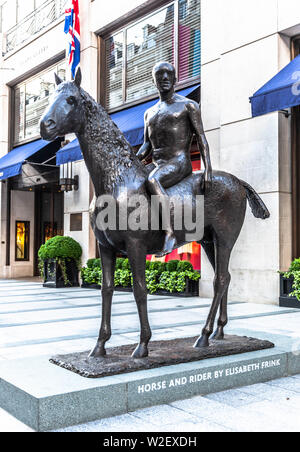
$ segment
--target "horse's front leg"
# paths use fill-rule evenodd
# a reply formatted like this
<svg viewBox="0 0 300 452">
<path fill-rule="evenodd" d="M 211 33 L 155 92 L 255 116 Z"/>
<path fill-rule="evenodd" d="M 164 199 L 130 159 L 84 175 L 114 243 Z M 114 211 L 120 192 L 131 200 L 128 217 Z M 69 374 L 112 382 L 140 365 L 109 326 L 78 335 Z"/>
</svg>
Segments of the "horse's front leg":
<svg viewBox="0 0 300 452">
<path fill-rule="evenodd" d="M 144 358 L 148 356 L 148 344 L 152 335 L 148 319 L 147 302 L 147 293 L 145 272 L 146 270 L 146 246 L 139 240 L 128 242 L 127 252 L 133 276 L 133 289 L 135 300 L 137 305 L 141 329 L 140 342 L 132 356 L 134 358 Z"/>
<path fill-rule="evenodd" d="M 114 289 L 114 278 L 116 259 L 116 253 L 112 250 L 99 246 L 101 260 L 102 270 L 102 318 L 100 331 L 96 346 L 90 354 L 90 357 L 102 357 L 106 355 L 105 344 L 110 339 L 111 335 L 111 313 L 112 301 Z"/>
</svg>

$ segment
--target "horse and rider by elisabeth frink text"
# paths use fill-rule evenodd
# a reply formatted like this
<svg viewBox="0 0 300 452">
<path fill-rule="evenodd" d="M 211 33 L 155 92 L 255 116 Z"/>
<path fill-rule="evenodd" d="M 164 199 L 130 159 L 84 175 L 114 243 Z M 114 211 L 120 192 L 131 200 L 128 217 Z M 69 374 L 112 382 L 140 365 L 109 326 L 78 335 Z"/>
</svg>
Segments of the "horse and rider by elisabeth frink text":
<svg viewBox="0 0 300 452">
<path fill-rule="evenodd" d="M 196 207 L 195 199 L 199 196 L 204 196 L 203 233 L 199 240 L 215 272 L 214 285 L 214 295 L 206 323 L 199 338 L 195 344 L 195 348 L 208 347 L 218 309 L 220 310 L 217 328 L 213 336 L 215 340 L 224 340 L 224 328 L 228 322 L 227 301 L 230 282 L 229 263 L 232 250 L 238 238 L 245 219 L 247 200 L 255 217 L 265 219 L 271 215 L 260 197 L 249 184 L 226 172 L 211 170 L 208 145 L 204 135 L 199 104 L 175 93 L 176 75 L 170 64 L 164 62 L 155 66 L 154 79 L 160 95 L 160 101 L 145 114 L 145 142 L 137 155 L 104 108 L 93 99 L 81 86 L 81 72 L 79 68 L 74 80 L 64 82 L 55 74 L 57 88 L 49 105 L 40 122 L 41 138 L 50 141 L 71 133 L 76 133 L 94 188 L 95 197 L 91 207 L 91 224 L 99 245 L 102 269 L 102 316 L 99 337 L 90 357 L 104 357 L 106 353 L 105 345 L 111 336 L 111 315 L 116 257 L 121 253 L 128 256 L 133 276 L 133 289 L 140 321 L 140 341 L 132 355 L 135 359 L 148 357 L 148 345 L 151 338 L 151 330 L 148 318 L 146 278 L 146 255 L 162 255 L 187 243 L 188 232 L 183 225 L 182 230 L 174 228 L 175 209 L 170 209 L 170 219 L 155 229 L 151 228 L 151 196 L 158 195 L 164 207 L 168 199 L 191 197 L 193 211 Z M 137 196 L 144 196 L 148 205 L 147 227 L 139 228 L 120 228 L 118 218 L 113 228 L 101 228 L 97 219 L 104 207 L 95 201 L 104 196 L 111 196 L 115 201 L 117 218 L 122 210 L 128 218 L 132 211 L 130 200 Z M 205 166 L 205 172 L 192 173 L 190 161 L 190 148 L 193 136 L 196 136 Z M 141 161 L 151 154 L 153 164 L 146 166 Z"/>
</svg>

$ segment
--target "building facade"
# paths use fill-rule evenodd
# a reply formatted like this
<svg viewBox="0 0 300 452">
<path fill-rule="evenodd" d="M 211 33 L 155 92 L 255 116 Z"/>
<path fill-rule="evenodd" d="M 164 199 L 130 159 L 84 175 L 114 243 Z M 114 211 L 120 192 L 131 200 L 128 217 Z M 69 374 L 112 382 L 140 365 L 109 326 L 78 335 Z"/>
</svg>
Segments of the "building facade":
<svg viewBox="0 0 300 452">
<path fill-rule="evenodd" d="M 81 32 L 81 65 L 83 76 L 83 87 L 117 118 L 154 100 L 156 92 L 150 77 L 153 64 L 162 59 L 174 62 L 178 75 L 178 90 L 185 90 L 196 99 L 201 76 L 201 104 L 205 130 L 210 146 L 213 168 L 230 172 L 251 184 L 263 198 L 271 213 L 271 218 L 263 222 L 254 218 L 248 208 L 244 228 L 233 253 L 231 265 L 232 280 L 230 299 L 278 304 L 279 284 L 278 271 L 287 269 L 293 257 L 300 257 L 300 233 L 297 228 L 298 172 L 296 124 L 299 113 L 296 107 L 289 117 L 279 112 L 252 119 L 249 97 L 282 68 L 299 52 L 297 37 L 300 33 L 300 11 L 295 0 L 245 0 L 241 2 L 237 0 L 112 0 L 108 7 L 100 0 L 80 0 Z M 64 143 L 58 141 L 23 160 L 19 173 L 7 178 L 3 175 L 0 187 L 1 209 L 0 277 L 33 276 L 37 270 L 37 248 L 49 237 L 62 233 L 78 240 L 83 248 L 83 261 L 96 255 L 96 243 L 89 225 L 89 205 L 94 193 L 84 162 L 77 158 L 64 161 L 60 169 L 55 166 L 55 154 Z M 2 57 L 0 61 L 0 158 L 5 157 L 11 150 L 30 147 L 39 142 L 38 119 L 55 87 L 52 74 L 56 70 L 62 78 L 69 78 L 66 63 L 66 40 L 63 32 L 64 10 L 68 2 L 63 0 L 0 0 L 1 16 Z M 202 252 L 200 296 L 212 296 L 213 273 L 206 258 Z M 63 191 L 59 181 L 62 170 L 78 177 L 78 189 Z M 142 141 L 138 129 L 135 136 L 131 133 L 132 145 L 138 147 Z M 197 169 L 199 157 L 195 147 L 194 162 Z M 72 142 L 74 137 L 64 138 Z"/>
</svg>

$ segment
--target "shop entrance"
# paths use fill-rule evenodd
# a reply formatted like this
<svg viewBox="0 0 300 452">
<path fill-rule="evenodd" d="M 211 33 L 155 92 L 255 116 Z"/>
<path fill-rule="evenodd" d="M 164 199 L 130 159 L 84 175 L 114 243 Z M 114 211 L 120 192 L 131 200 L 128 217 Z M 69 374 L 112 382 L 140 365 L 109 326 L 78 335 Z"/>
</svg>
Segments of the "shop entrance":
<svg viewBox="0 0 300 452">
<path fill-rule="evenodd" d="M 60 190 L 58 186 L 53 186 L 51 187 L 46 187 L 43 189 L 35 192 L 35 246 L 34 244 L 35 252 L 35 266 L 34 270 L 36 276 L 39 275 L 38 264 L 38 251 L 41 245 L 51 238 L 57 235 L 64 235 L 64 195 Z"/>
</svg>

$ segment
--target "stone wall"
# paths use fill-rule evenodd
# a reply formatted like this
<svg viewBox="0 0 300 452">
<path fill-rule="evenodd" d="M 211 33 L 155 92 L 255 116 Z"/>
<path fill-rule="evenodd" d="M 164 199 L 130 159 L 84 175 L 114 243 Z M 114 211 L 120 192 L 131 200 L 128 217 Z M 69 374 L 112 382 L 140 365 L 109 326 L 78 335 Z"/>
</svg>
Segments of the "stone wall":
<svg viewBox="0 0 300 452">
<path fill-rule="evenodd" d="M 202 0 L 202 112 L 206 134 L 210 144 L 214 168 L 230 172 L 251 184 L 260 195 L 271 212 L 271 218 L 265 221 L 255 219 L 248 208 L 244 227 L 232 254 L 231 265 L 232 282 L 230 292 L 230 299 L 261 303 L 278 303 L 279 285 L 278 271 L 288 267 L 291 260 L 291 136 L 291 121 L 278 112 L 252 119 L 249 97 L 272 77 L 290 61 L 290 40 L 287 32 L 282 35 L 280 27 L 290 26 L 300 21 L 299 12 L 293 16 L 293 2 L 246 0 L 242 2 L 235 0 Z M 203 278 L 201 284 L 201 296 L 211 296 L 213 274 L 203 252 L 202 265 Z"/>
</svg>

